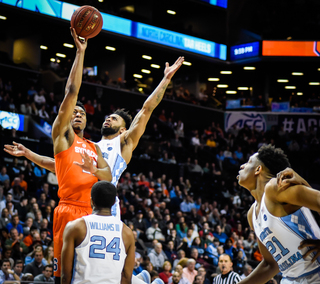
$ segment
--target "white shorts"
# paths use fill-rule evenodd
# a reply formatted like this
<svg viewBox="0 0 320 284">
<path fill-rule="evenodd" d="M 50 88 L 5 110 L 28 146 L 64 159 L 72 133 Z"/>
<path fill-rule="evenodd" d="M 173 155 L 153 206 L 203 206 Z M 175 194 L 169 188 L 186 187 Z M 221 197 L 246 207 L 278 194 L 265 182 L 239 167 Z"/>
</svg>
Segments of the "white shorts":
<svg viewBox="0 0 320 284">
<path fill-rule="evenodd" d="M 298 278 L 294 280 L 291 280 L 284 278 L 281 280 L 280 284 L 320 284 L 320 272 L 317 272 L 317 273 L 309 275 L 304 277 Z"/>
</svg>

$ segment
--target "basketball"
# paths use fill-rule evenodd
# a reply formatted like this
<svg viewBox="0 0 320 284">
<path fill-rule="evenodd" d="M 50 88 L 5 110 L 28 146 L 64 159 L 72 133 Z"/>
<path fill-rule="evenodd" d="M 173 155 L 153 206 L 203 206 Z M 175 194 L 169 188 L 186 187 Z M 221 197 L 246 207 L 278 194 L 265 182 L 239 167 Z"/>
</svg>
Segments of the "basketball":
<svg viewBox="0 0 320 284">
<path fill-rule="evenodd" d="M 103 22 L 103 20 L 101 14 L 95 7 L 89 6 L 85 5 L 87 6 L 82 6 L 75 10 L 72 16 L 71 21 L 71 27 L 75 29 L 77 35 L 79 36 L 87 39 L 92 38 L 98 35 L 102 28 Z"/>
</svg>

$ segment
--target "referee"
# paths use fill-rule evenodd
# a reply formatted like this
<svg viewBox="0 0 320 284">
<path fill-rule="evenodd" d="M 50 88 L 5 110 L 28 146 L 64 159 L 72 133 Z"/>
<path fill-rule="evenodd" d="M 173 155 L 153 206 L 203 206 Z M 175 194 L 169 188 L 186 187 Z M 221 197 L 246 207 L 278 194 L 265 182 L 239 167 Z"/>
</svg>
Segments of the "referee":
<svg viewBox="0 0 320 284">
<path fill-rule="evenodd" d="M 241 280 L 240 276 L 236 273 L 232 271 L 233 261 L 232 263 L 231 257 L 227 254 L 223 254 L 219 257 L 219 261 L 218 265 L 222 273 L 217 275 L 213 280 L 213 284 L 235 284 L 241 281 Z"/>
</svg>

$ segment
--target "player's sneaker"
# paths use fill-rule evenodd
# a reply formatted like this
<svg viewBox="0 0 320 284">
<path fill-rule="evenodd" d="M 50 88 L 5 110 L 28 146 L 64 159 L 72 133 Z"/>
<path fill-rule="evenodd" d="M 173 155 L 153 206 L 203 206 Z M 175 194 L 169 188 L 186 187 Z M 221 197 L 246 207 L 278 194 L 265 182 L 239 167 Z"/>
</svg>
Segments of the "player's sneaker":
<svg viewBox="0 0 320 284">
<path fill-rule="evenodd" d="M 142 272 L 136 275 L 136 277 L 137 277 L 143 281 L 148 284 L 151 284 L 151 277 L 148 271 L 147 270 L 143 270 Z M 158 284 L 160 284 L 159 282 Z"/>
<path fill-rule="evenodd" d="M 157 278 L 150 284 L 164 284 L 164 281 L 162 279 L 158 278 Z"/>
</svg>

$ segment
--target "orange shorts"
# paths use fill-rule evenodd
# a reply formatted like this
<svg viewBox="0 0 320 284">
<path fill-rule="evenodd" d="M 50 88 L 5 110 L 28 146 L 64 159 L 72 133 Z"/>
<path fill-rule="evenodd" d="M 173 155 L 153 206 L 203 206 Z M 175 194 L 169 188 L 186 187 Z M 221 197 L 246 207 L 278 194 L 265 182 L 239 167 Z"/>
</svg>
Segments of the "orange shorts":
<svg viewBox="0 0 320 284">
<path fill-rule="evenodd" d="M 61 277 L 61 254 L 63 242 L 63 235 L 64 229 L 68 222 L 90 214 L 92 214 L 92 208 L 87 206 L 83 206 L 83 204 L 78 204 L 74 202 L 68 203 L 70 202 L 60 201 L 58 206 L 54 209 L 53 228 L 54 255 L 54 276 Z"/>
</svg>

